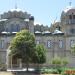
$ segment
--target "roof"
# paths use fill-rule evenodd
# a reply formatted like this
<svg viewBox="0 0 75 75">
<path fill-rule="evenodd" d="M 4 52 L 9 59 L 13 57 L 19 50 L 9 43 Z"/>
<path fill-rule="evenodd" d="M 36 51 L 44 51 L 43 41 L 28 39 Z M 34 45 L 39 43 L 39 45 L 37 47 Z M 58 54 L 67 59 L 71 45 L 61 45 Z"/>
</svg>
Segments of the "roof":
<svg viewBox="0 0 75 75">
<path fill-rule="evenodd" d="M 11 32 L 2 31 L 4 32 L 0 32 L 3 34 L 9 34 Z"/>
<path fill-rule="evenodd" d="M 11 33 L 16 34 L 18 32 L 13 32 Z"/>
<path fill-rule="evenodd" d="M 11 9 L 8 11 L 14 12 L 15 11 L 20 12 L 20 11 L 24 12 L 25 11 L 19 8 L 14 8 L 16 9 Z"/>
<path fill-rule="evenodd" d="M 43 34 L 48 34 L 52 32 L 49 31 L 44 31 Z"/>
<path fill-rule="evenodd" d="M 63 34 L 63 32 L 58 30 L 59 29 L 56 29 L 53 34 Z"/>
<path fill-rule="evenodd" d="M 24 21 L 29 22 L 29 19 L 24 19 Z"/>
<path fill-rule="evenodd" d="M 67 6 L 63 11 L 65 13 L 67 13 L 69 10 L 74 9 L 75 9 L 75 7 L 71 6 Z"/>
<path fill-rule="evenodd" d="M 35 31 L 36 34 L 41 33 L 40 31 Z"/>
<path fill-rule="evenodd" d="M 0 19 L 0 23 L 1 21 L 5 21 L 9 19 Z"/>
</svg>

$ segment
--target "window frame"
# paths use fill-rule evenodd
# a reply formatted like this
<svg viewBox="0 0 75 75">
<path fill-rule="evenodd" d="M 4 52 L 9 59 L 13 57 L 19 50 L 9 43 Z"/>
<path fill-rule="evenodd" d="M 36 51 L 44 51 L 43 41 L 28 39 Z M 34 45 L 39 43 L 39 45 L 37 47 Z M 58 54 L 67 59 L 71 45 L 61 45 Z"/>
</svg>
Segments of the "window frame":
<svg viewBox="0 0 75 75">
<path fill-rule="evenodd" d="M 70 46 L 71 48 L 74 47 L 75 43 L 75 40 L 73 39 L 71 40 L 70 41 Z"/>
<path fill-rule="evenodd" d="M 52 41 L 51 40 L 47 40 L 47 47 L 50 48 L 52 47 Z M 49 45 L 48 46 L 48 44 L 49 44 Z"/>
<path fill-rule="evenodd" d="M 59 40 L 59 48 L 63 48 L 63 40 Z"/>
<path fill-rule="evenodd" d="M 37 45 L 40 44 L 40 40 L 36 40 L 36 43 Z"/>
</svg>

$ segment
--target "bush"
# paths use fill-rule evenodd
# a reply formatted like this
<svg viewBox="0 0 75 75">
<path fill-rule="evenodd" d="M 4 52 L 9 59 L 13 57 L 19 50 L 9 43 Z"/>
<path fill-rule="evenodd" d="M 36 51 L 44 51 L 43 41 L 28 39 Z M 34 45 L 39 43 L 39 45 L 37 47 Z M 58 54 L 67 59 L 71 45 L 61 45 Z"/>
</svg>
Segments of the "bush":
<svg viewBox="0 0 75 75">
<path fill-rule="evenodd" d="M 6 71 L 7 69 L 6 65 L 4 64 L 0 64 L 0 71 Z"/>
<path fill-rule="evenodd" d="M 64 75 L 75 75 L 75 68 L 65 68 L 63 69 L 61 74 Z"/>
<path fill-rule="evenodd" d="M 62 63 L 64 66 L 68 64 L 68 63 L 67 59 L 63 59 L 62 62 Z"/>
<path fill-rule="evenodd" d="M 52 69 L 51 72 L 51 74 L 59 74 L 58 70 L 56 69 Z"/>
<path fill-rule="evenodd" d="M 58 58 L 53 58 L 51 63 L 55 65 L 60 65 L 61 63 L 61 59 L 57 57 Z"/>
<path fill-rule="evenodd" d="M 57 69 L 53 69 L 45 68 L 46 69 L 41 69 L 40 73 L 45 74 L 59 74 L 59 71 Z"/>
<path fill-rule="evenodd" d="M 59 73 L 60 75 L 63 70 L 62 68 L 57 68 L 57 70 Z"/>
<path fill-rule="evenodd" d="M 62 58 L 62 59 L 58 57 L 56 57 L 52 59 L 51 64 L 53 64 L 55 67 L 56 68 L 60 67 L 65 66 L 68 64 L 68 60 L 66 58 Z"/>
<path fill-rule="evenodd" d="M 35 73 L 40 73 L 40 68 L 35 68 Z"/>
</svg>

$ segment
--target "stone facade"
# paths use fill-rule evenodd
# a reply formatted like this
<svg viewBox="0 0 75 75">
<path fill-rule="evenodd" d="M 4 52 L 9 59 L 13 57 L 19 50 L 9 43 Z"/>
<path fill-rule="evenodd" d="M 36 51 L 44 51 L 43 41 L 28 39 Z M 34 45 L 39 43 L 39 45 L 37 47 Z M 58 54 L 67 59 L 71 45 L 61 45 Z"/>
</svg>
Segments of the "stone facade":
<svg viewBox="0 0 75 75">
<path fill-rule="evenodd" d="M 14 9 L 9 11 L 2 14 L 1 13 L 0 26 L 0 59 L 2 64 L 7 64 L 8 60 L 7 57 L 8 59 L 8 54 L 10 42 L 17 32 L 23 29 L 28 29 L 30 32 L 35 34 L 36 44 L 43 44 L 47 50 L 46 53 L 46 58 L 47 56 L 46 63 L 49 64 L 50 64 L 50 62 L 54 57 L 67 58 L 69 62 L 69 66 L 75 66 L 75 57 L 71 52 L 71 46 L 72 48 L 75 44 L 75 8 L 71 7 L 69 7 L 62 11 L 61 16 L 60 22 L 54 22 L 51 26 L 51 27 L 40 25 L 36 24 L 38 25 L 34 25 L 34 17 L 29 14 L 28 13 L 23 11 L 19 9 Z"/>
</svg>

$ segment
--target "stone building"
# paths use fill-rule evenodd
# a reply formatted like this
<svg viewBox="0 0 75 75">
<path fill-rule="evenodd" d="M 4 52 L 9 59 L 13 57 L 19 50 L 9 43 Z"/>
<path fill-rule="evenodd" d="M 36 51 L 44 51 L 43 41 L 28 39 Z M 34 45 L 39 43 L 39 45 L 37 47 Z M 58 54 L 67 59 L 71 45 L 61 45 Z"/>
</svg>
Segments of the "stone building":
<svg viewBox="0 0 75 75">
<path fill-rule="evenodd" d="M 0 25 L 0 59 L 2 64 L 7 64 L 8 58 L 8 50 L 9 52 L 8 48 L 10 44 L 10 42 L 17 32 L 23 29 L 28 29 L 30 32 L 35 34 L 36 44 L 43 44 L 47 50 L 46 53 L 46 59 L 47 57 L 46 62 L 48 64 L 50 64 L 50 60 L 51 62 L 52 58 L 56 57 L 65 58 L 67 58 L 69 62 L 69 64 L 67 65 L 71 66 L 75 66 L 75 58 L 74 54 L 71 53 L 71 46 L 72 48 L 75 44 L 75 8 L 71 6 L 69 7 L 68 7 L 64 10 L 62 11 L 61 15 L 60 22 L 56 22 L 51 25 L 51 27 L 49 27 L 41 25 L 41 26 L 37 24 L 38 25 L 34 25 L 34 16 L 31 15 L 26 12 L 23 11 L 23 10 L 16 8 L 18 9 L 14 9 L 7 11 L 9 12 L 3 12 L 5 13 L 1 14 Z"/>
</svg>

